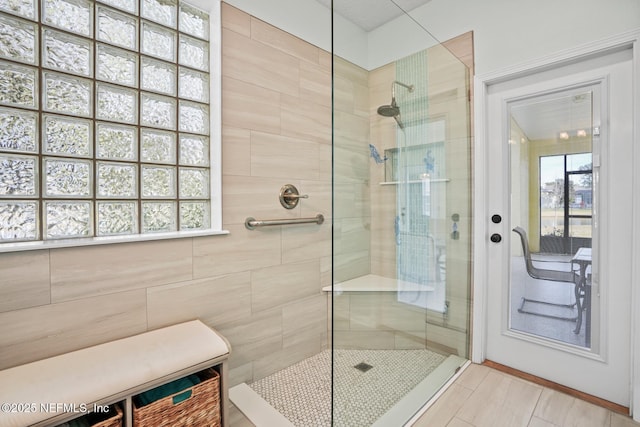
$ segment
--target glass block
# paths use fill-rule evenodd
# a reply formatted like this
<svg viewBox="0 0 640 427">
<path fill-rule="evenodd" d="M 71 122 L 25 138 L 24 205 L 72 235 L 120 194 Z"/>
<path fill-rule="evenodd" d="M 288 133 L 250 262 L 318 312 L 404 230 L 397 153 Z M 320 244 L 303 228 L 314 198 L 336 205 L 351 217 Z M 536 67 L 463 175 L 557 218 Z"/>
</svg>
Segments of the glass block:
<svg viewBox="0 0 640 427">
<path fill-rule="evenodd" d="M 173 202 L 142 202 L 142 229 L 143 233 L 158 232 L 167 232 L 176 230 L 176 204 Z"/>
<path fill-rule="evenodd" d="M 103 80 L 124 85 L 136 87 L 138 78 L 138 60 L 136 54 L 123 50 L 109 47 L 98 43 L 97 48 L 97 69 L 96 74 L 97 78 Z"/>
<path fill-rule="evenodd" d="M 179 149 L 179 162 L 181 165 L 202 166 L 208 166 L 210 157 L 209 152 L 209 138 L 201 136 L 180 134 Z"/>
<path fill-rule="evenodd" d="M 33 197 L 38 195 L 38 163 L 36 157 L 5 154 L 0 153 L 0 198 L 14 197 Z"/>
<path fill-rule="evenodd" d="M 209 175 L 208 170 L 191 168 L 180 168 L 179 175 L 180 188 L 179 193 L 180 198 L 196 198 L 200 199 L 207 198 L 209 194 Z"/>
<path fill-rule="evenodd" d="M 179 74 L 179 97 L 206 103 L 209 101 L 209 95 L 210 91 L 209 86 L 209 76 L 205 73 L 195 71 L 180 67 Z"/>
<path fill-rule="evenodd" d="M 38 40 L 37 24 L 20 20 L 11 17 L 7 17 L 0 15 L 0 56 L 9 59 L 34 65 L 37 65 L 38 59 L 36 51 Z"/>
<path fill-rule="evenodd" d="M 108 43 L 135 50 L 137 46 L 137 20 L 127 15 L 119 13 L 103 7 L 98 7 L 97 30 L 97 39 Z"/>
<path fill-rule="evenodd" d="M 36 139 L 38 123 L 38 116 L 36 113 L 0 107 L 0 150 L 7 151 L 38 152 L 38 146 Z"/>
<path fill-rule="evenodd" d="M 148 19 L 173 28 L 176 28 L 177 22 L 177 0 L 143 0 L 141 6 L 141 16 Z"/>
<path fill-rule="evenodd" d="M 138 0 L 100 0 L 101 2 L 109 5 L 136 15 L 138 10 L 137 8 L 138 4 Z"/>
<path fill-rule="evenodd" d="M 12 65 L 4 62 L 0 62 L 0 104 L 14 105 L 27 108 L 36 108 L 38 101 L 37 95 L 38 93 L 38 85 L 37 70 L 34 68 Z"/>
<path fill-rule="evenodd" d="M 118 163 L 97 162 L 97 197 L 104 198 L 132 198 L 137 197 L 137 165 L 132 164 Z"/>
<path fill-rule="evenodd" d="M 44 115 L 43 144 L 43 153 L 54 154 L 77 157 L 90 157 L 92 154 L 93 139 L 92 124 L 89 120 L 73 119 L 49 115 Z"/>
<path fill-rule="evenodd" d="M 2 201 L 0 204 L 0 242 L 35 240 L 38 238 L 38 203 L 34 201 Z"/>
<path fill-rule="evenodd" d="M 96 157 L 104 159 L 122 160 L 137 161 L 137 132 L 136 128 L 126 126 L 122 126 L 104 123 L 97 123 L 96 127 L 97 141 Z"/>
<path fill-rule="evenodd" d="M 138 234 L 138 226 L 137 221 L 138 217 L 137 210 L 137 203 L 133 202 L 113 202 L 99 201 L 97 204 L 98 218 L 97 235 L 102 236 L 132 234 Z"/>
<path fill-rule="evenodd" d="M 158 92 L 169 95 L 175 95 L 176 91 L 176 66 L 168 63 L 147 58 L 142 58 L 142 83 L 141 85 L 142 89 Z"/>
<path fill-rule="evenodd" d="M 93 33 L 93 3 L 86 0 L 43 0 L 42 5 L 43 15 L 42 19 L 43 23 L 85 36 L 92 37 Z"/>
<path fill-rule="evenodd" d="M 137 123 L 137 91 L 125 89 L 109 85 L 97 83 L 97 107 L 96 118 L 101 119 L 134 124 Z"/>
<path fill-rule="evenodd" d="M 44 108 L 48 111 L 64 113 L 74 115 L 89 117 L 92 115 L 92 81 L 55 74 L 54 73 L 44 72 Z"/>
<path fill-rule="evenodd" d="M 176 138 L 174 133 L 158 131 L 143 129 L 141 132 L 141 161 L 151 163 L 175 163 L 176 153 Z"/>
<path fill-rule="evenodd" d="M 180 35 L 179 54 L 179 64 L 206 71 L 209 69 L 209 43 L 189 37 Z"/>
<path fill-rule="evenodd" d="M 172 62 L 175 62 L 176 56 L 176 34 L 172 31 L 143 21 L 142 26 L 142 40 L 141 47 L 142 53 Z"/>
<path fill-rule="evenodd" d="M 209 204 L 206 202 L 180 202 L 180 230 L 190 230 L 207 229 L 210 227 L 209 222 Z"/>
<path fill-rule="evenodd" d="M 142 93 L 141 98 L 141 124 L 145 126 L 175 130 L 176 128 L 176 105 L 174 99 Z"/>
<path fill-rule="evenodd" d="M 90 197 L 92 194 L 92 166 L 91 161 L 51 158 L 44 158 L 44 195 L 50 197 Z"/>
<path fill-rule="evenodd" d="M 92 206 L 90 202 L 76 201 L 44 201 L 45 216 L 44 221 L 45 239 L 73 238 L 74 237 L 87 237 L 93 235 L 92 212 Z"/>
<path fill-rule="evenodd" d="M 17 15 L 33 20 L 37 20 L 37 15 L 36 0 L 0 0 L 0 10 Z"/>
<path fill-rule="evenodd" d="M 175 192 L 176 173 L 175 168 L 143 165 L 142 168 L 142 196 L 145 198 L 158 198 L 175 197 L 176 190 Z"/>
<path fill-rule="evenodd" d="M 210 27 L 208 14 L 190 5 L 183 3 L 180 4 L 179 23 L 179 29 L 180 31 L 205 40 L 209 40 L 209 29 Z"/>
<path fill-rule="evenodd" d="M 204 134 L 209 134 L 209 108 L 205 105 L 184 101 L 180 101 L 179 116 L 179 130 L 185 132 Z"/>
<path fill-rule="evenodd" d="M 93 76 L 93 43 L 89 40 L 83 38 L 72 36 L 56 31 L 48 29 L 43 29 L 43 66 L 49 68 L 55 69 L 70 73 L 91 77 Z"/>
</svg>

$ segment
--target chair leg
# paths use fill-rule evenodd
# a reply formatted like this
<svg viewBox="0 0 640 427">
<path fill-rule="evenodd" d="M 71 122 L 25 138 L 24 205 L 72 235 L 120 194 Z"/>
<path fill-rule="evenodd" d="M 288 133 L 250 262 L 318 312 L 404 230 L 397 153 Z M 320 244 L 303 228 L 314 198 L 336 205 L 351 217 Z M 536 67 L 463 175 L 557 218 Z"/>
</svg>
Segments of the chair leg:
<svg viewBox="0 0 640 427">
<path fill-rule="evenodd" d="M 537 316 L 549 318 L 561 320 L 572 321 L 574 322 L 578 320 L 578 316 L 572 317 L 559 316 L 547 314 L 536 312 L 532 312 L 524 309 L 525 303 L 529 302 L 548 305 L 561 307 L 568 308 L 574 308 L 576 305 L 576 303 L 570 304 L 562 304 L 552 303 L 543 301 L 528 299 L 523 297 L 521 304 L 517 311 L 520 313 L 526 314 L 537 315 Z"/>
<path fill-rule="evenodd" d="M 585 294 L 580 284 L 576 284 L 575 288 L 575 292 L 576 300 L 578 308 L 578 314 L 576 327 L 574 330 L 574 334 L 579 334 L 581 329 L 582 323 L 582 313 L 585 307 L 583 301 Z"/>
</svg>

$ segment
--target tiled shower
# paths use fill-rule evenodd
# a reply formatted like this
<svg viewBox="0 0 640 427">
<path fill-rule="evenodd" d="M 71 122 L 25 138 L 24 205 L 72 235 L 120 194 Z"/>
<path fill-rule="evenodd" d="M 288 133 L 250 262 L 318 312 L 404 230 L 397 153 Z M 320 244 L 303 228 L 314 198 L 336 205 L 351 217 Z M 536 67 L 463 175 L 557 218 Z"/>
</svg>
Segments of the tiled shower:
<svg viewBox="0 0 640 427">
<path fill-rule="evenodd" d="M 434 121 L 446 118 L 448 187 L 441 229 L 452 233 L 451 214 L 458 213 L 460 238 L 446 244 L 447 280 L 446 311 L 427 312 L 413 307 L 393 319 L 395 329 L 374 319 L 389 319 L 385 310 L 404 307 L 389 291 L 378 295 L 343 295 L 347 299 L 328 299 L 323 287 L 368 274 L 395 278 L 397 265 L 394 225 L 397 199 L 394 186 L 378 184 L 385 181 L 386 165 L 376 165 L 370 157 L 369 143 L 382 153 L 395 147 L 399 133 L 393 120 L 375 115 L 376 107 L 390 101 L 390 83 L 397 78 L 395 63 L 369 71 L 222 2 L 221 31 L 222 57 L 222 198 L 224 235 L 8 253 L 0 254 L 0 325 L 0 369 L 196 318 L 227 336 L 231 345 L 230 384 L 252 383 L 331 348 L 399 350 L 429 348 L 466 357 L 468 353 L 469 226 L 470 200 L 451 196 L 465 194 L 470 186 L 468 69 L 437 43 L 427 52 L 434 69 L 429 69 L 429 113 Z M 245 218 L 311 218 L 319 212 L 326 217 L 323 225 L 280 226 L 250 231 L 244 226 Z M 292 184 L 309 196 L 294 209 L 285 211 L 278 202 L 278 190 L 285 184 Z"/>
</svg>

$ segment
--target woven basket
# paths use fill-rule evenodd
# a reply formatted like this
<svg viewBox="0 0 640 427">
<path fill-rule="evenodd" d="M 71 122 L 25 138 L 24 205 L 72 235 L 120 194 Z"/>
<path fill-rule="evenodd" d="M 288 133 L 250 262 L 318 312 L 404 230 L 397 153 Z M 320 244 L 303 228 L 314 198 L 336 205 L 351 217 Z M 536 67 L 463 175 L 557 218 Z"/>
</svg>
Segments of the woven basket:
<svg viewBox="0 0 640 427">
<path fill-rule="evenodd" d="M 123 412 L 118 404 L 114 404 L 109 406 L 109 412 L 93 412 L 85 415 L 81 418 L 86 421 L 86 425 L 93 427 L 121 427 L 123 424 Z"/>
<path fill-rule="evenodd" d="M 134 398 L 133 411 L 133 425 L 137 427 L 173 427 L 184 426 L 195 427 L 199 426 L 206 427 L 221 427 L 220 396 L 220 378 L 218 372 L 213 369 L 208 369 L 197 374 L 201 382 L 188 389 L 171 395 L 141 407 L 137 407 Z M 191 390 L 191 395 L 185 400 L 174 404 L 173 397 L 180 395 Z"/>
</svg>

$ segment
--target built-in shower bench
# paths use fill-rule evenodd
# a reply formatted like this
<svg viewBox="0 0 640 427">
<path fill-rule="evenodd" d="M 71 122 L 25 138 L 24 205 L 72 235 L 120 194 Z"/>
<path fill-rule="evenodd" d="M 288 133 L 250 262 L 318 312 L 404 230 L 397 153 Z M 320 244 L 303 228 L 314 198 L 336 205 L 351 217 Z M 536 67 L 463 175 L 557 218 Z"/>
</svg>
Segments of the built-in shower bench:
<svg viewBox="0 0 640 427">
<path fill-rule="evenodd" d="M 124 409 L 123 426 L 132 426 L 132 396 L 169 382 L 213 367 L 220 375 L 220 394 L 222 425 L 227 425 L 228 390 L 227 377 L 227 359 L 231 348 L 225 338 L 198 320 L 194 320 L 64 354 L 0 371 L 0 425 L 20 427 L 29 426 L 54 426 L 82 415 L 85 410 L 120 402 Z"/>
<path fill-rule="evenodd" d="M 424 348 L 428 341 L 432 342 L 438 336 L 448 337 L 452 333 L 445 333 L 444 329 L 436 324 L 428 325 L 432 332 L 428 340 L 426 329 L 428 317 L 441 319 L 445 314 L 445 288 L 443 282 L 434 282 L 427 284 L 419 284 L 372 274 L 368 274 L 356 278 L 343 281 L 323 288 L 327 296 L 327 329 L 329 336 L 333 337 L 335 344 L 341 348 L 369 348 L 373 345 L 378 349 L 391 349 Z M 443 339 L 442 345 L 458 349 L 458 340 Z"/>
<path fill-rule="evenodd" d="M 405 292 L 417 291 L 422 292 L 435 290 L 435 287 L 431 285 L 421 285 L 406 281 L 370 274 L 337 283 L 333 287 L 330 285 L 323 288 L 323 292 L 332 292 L 336 293 L 347 292 L 388 292 L 407 291 Z"/>
</svg>

